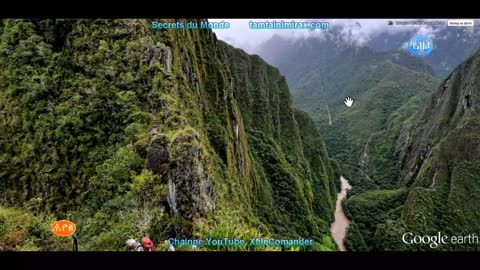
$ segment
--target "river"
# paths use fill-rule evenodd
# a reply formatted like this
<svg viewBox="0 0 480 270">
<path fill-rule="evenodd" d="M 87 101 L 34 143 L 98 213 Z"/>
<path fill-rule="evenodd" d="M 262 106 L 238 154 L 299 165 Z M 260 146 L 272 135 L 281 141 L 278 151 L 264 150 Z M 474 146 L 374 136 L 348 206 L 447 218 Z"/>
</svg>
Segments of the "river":
<svg viewBox="0 0 480 270">
<path fill-rule="evenodd" d="M 346 216 L 343 210 L 342 205 L 342 201 L 346 198 L 347 192 L 351 187 L 347 180 L 342 176 L 340 177 L 341 185 L 341 190 L 338 194 L 336 202 L 336 207 L 334 217 L 334 221 L 331 226 L 331 233 L 334 239 L 338 246 L 340 251 L 346 251 L 344 244 L 344 240 L 346 235 L 347 229 L 350 223 L 350 221 Z"/>
</svg>

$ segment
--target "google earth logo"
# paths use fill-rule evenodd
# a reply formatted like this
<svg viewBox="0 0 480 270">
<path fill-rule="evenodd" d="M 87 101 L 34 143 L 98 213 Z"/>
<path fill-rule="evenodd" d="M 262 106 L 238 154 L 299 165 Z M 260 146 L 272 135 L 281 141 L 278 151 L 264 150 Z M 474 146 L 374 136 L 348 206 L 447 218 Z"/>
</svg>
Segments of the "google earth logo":
<svg viewBox="0 0 480 270">
<path fill-rule="evenodd" d="M 423 35 L 416 35 L 410 39 L 408 43 L 408 48 L 411 53 L 416 56 L 425 56 L 429 54 L 433 49 L 433 42 L 431 38 L 427 36 Z"/>
</svg>

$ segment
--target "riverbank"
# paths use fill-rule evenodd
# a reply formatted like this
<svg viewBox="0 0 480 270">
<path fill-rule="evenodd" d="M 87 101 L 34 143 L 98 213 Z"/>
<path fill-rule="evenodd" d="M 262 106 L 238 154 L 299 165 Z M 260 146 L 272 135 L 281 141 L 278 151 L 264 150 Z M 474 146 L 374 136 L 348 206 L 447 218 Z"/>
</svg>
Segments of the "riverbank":
<svg viewBox="0 0 480 270">
<path fill-rule="evenodd" d="M 341 185 L 341 190 L 338 194 L 336 202 L 336 207 L 334 217 L 334 221 L 331 226 L 331 233 L 334 239 L 338 246 L 340 251 L 347 251 L 344 245 L 344 241 L 348 227 L 351 221 L 347 218 L 343 210 L 342 206 L 342 202 L 346 197 L 348 189 L 349 190 L 352 188 L 347 179 L 342 176 L 340 177 Z"/>
</svg>

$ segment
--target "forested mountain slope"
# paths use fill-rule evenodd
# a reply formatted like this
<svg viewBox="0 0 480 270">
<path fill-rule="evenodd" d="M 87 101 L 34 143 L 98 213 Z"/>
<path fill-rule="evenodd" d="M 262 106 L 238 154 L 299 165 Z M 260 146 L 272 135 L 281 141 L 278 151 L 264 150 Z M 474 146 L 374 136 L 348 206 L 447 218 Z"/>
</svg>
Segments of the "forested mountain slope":
<svg viewBox="0 0 480 270">
<path fill-rule="evenodd" d="M 315 124 L 305 113 L 293 109 L 287 84 L 278 71 L 256 56 L 251 56 L 220 42 L 210 30 L 152 30 L 149 20 L 1 20 L 0 28 L 0 189 L 2 208 L 0 219 L 0 249 L 63 250 L 66 246 L 50 239 L 45 231 L 23 230 L 20 234 L 17 224 L 10 217 L 19 211 L 43 224 L 48 224 L 49 220 L 66 218 L 76 222 L 82 250 L 123 250 L 126 239 L 147 234 L 158 244 L 170 236 L 185 237 L 226 237 L 247 238 L 273 235 L 278 237 L 311 238 L 317 241 L 313 249 L 334 249 L 328 229 L 333 213 L 336 175 Z"/>
</svg>

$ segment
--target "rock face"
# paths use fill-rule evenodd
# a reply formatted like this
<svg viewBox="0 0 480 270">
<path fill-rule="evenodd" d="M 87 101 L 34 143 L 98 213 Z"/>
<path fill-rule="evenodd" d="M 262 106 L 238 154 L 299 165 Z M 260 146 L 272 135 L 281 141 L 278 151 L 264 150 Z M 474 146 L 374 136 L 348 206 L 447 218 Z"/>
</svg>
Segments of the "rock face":
<svg viewBox="0 0 480 270">
<path fill-rule="evenodd" d="M 321 224 L 328 224 L 333 217 L 336 190 L 333 184 L 333 170 L 322 139 L 317 127 L 306 113 L 293 108 L 291 96 L 286 80 L 275 67 L 271 66 L 256 55 L 252 56 L 223 42 L 218 42 L 223 58 L 231 74 L 233 93 L 240 110 L 243 122 L 232 121 L 233 140 L 242 143 L 242 126 L 246 131 L 248 146 L 252 156 L 252 161 L 255 165 L 252 169 L 252 194 L 259 194 L 252 199 L 260 220 L 268 220 L 273 231 L 285 237 L 307 235 L 321 239 L 322 231 L 328 231 L 328 226 L 315 224 L 315 220 L 322 220 Z M 248 171 L 249 162 L 239 157 L 238 169 L 242 172 Z"/>
<path fill-rule="evenodd" d="M 205 150 L 199 141 L 198 137 L 192 130 L 185 134 L 177 136 L 173 142 L 171 147 L 175 149 L 172 155 L 172 160 L 169 169 L 168 181 L 169 191 L 168 200 L 171 210 L 172 217 L 180 217 L 182 226 L 181 235 L 191 236 L 191 223 L 194 219 L 203 216 L 206 212 L 215 210 L 215 193 L 214 188 L 208 167 L 208 162 L 206 159 Z"/>
<path fill-rule="evenodd" d="M 424 163 L 432 159 L 434 154 L 438 155 L 438 147 L 446 137 L 456 130 L 460 129 L 464 125 L 475 125 L 474 119 L 478 116 L 479 104 L 474 101 L 480 99 L 480 94 L 478 90 L 479 58 L 479 52 L 456 68 L 438 88 L 436 92 L 431 96 L 429 104 L 423 108 L 422 116 L 416 123 L 413 130 L 417 130 L 413 136 L 412 143 L 409 145 L 402 172 L 402 182 L 412 184 L 416 182 L 416 178 Z M 478 152 L 474 150 L 477 143 L 466 140 L 465 147 L 470 144 L 469 156 Z M 452 149 L 452 153 L 462 149 Z M 424 183 L 424 185 L 430 185 L 430 183 Z M 443 142 L 444 145 L 449 142 Z"/>
<path fill-rule="evenodd" d="M 150 147 L 147 149 L 147 153 L 146 160 L 147 158 L 146 168 L 152 171 L 156 174 L 162 175 L 167 173 L 169 168 L 169 155 L 167 147 L 168 145 L 168 137 L 161 135 L 152 140 Z"/>
</svg>

